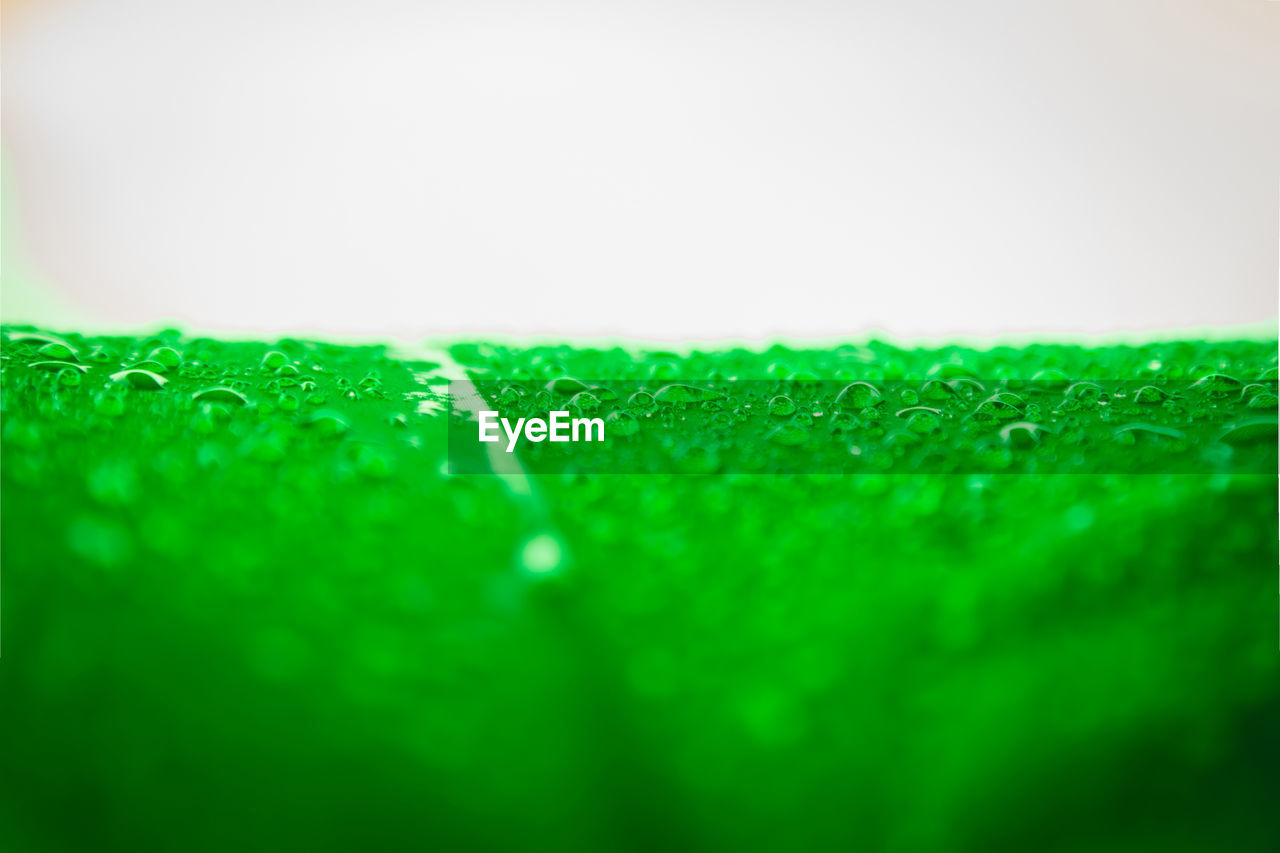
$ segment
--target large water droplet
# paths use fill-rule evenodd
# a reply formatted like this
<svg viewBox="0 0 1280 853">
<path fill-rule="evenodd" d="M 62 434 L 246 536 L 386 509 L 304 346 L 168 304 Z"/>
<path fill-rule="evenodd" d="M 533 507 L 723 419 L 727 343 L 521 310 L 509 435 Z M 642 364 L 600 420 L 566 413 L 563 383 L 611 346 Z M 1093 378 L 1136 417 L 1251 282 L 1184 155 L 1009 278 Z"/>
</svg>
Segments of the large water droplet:
<svg viewBox="0 0 1280 853">
<path fill-rule="evenodd" d="M 169 382 L 165 378 L 153 372 L 140 369 L 127 369 L 111 375 L 110 379 L 115 382 L 142 391 L 152 391 L 161 389 Z"/>
<path fill-rule="evenodd" d="M 848 385 L 839 392 L 833 404 L 833 408 L 837 411 L 848 411 L 861 410 L 880 405 L 883 401 L 883 397 L 879 389 L 867 382 L 856 382 Z"/>
<path fill-rule="evenodd" d="M 774 397 L 769 402 L 768 409 L 769 414 L 778 417 L 786 417 L 795 413 L 797 407 L 793 400 L 789 397 L 785 395 L 779 395 Z"/>
<path fill-rule="evenodd" d="M 1276 443 L 1278 432 L 1276 419 L 1256 419 L 1230 425 L 1220 436 L 1220 440 L 1227 444 L 1235 446 L 1266 442 Z"/>
<path fill-rule="evenodd" d="M 237 390 L 229 387 L 222 386 L 198 391 L 192 395 L 192 399 L 201 403 L 216 403 L 233 406 L 242 406 L 248 403 L 247 398 Z"/>
<path fill-rule="evenodd" d="M 57 372 L 65 370 L 72 370 L 81 373 L 86 373 L 88 369 L 86 366 L 73 362 L 61 360 L 51 360 L 47 361 L 37 361 L 30 364 L 31 368 L 44 371 Z"/>
<path fill-rule="evenodd" d="M 263 368 L 270 371 L 274 371 L 282 367 L 288 363 L 289 359 L 283 352 L 275 351 L 269 351 L 263 357 L 261 364 Z"/>
<path fill-rule="evenodd" d="M 1158 404 L 1175 396 L 1163 389 L 1156 386 L 1144 386 L 1135 393 L 1133 398 L 1133 402 L 1141 404 Z"/>
<path fill-rule="evenodd" d="M 657 407 L 656 401 L 652 395 L 642 390 L 631 395 L 627 402 L 628 408 L 641 413 L 652 413 Z"/>
<path fill-rule="evenodd" d="M 999 435 L 1004 442 L 1012 447 L 1019 448 L 1028 448 L 1036 446 L 1040 443 L 1042 433 L 1046 431 L 1044 427 L 1033 422 L 1022 421 L 1008 424 L 1001 428 Z"/>
<path fill-rule="evenodd" d="M 1236 394 L 1240 391 L 1242 384 L 1239 379 L 1220 373 L 1213 373 L 1200 378 L 1191 386 L 1192 390 L 1201 392 L 1212 397 L 1223 397 Z"/>
<path fill-rule="evenodd" d="M 181 355 L 176 349 L 166 346 L 155 348 L 149 355 L 149 359 L 158 363 L 167 368 L 174 368 L 181 364 Z"/>
</svg>

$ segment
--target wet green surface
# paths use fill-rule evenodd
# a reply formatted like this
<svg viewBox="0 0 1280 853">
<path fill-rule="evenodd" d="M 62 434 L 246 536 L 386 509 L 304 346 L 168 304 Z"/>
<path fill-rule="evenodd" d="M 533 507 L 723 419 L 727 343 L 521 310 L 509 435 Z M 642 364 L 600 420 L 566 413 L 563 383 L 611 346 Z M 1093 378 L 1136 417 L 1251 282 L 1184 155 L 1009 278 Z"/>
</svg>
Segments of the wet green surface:
<svg viewBox="0 0 1280 853">
<path fill-rule="evenodd" d="M 759 475 L 736 465 L 735 449 L 757 446 L 760 434 L 729 423 L 703 437 L 719 464 L 644 475 L 446 476 L 446 420 L 437 365 L 371 347 L 189 340 L 174 332 L 136 339 L 39 336 L 9 328 L 3 350 L 3 650 L 0 667 L 0 846 L 6 850 L 438 849 L 443 850 L 1271 850 L 1280 845 L 1272 810 L 1280 790 L 1280 655 L 1277 648 L 1275 416 L 1276 342 L 1165 343 L 1142 347 L 905 351 L 886 345 L 691 353 L 457 345 L 450 354 L 477 379 L 520 394 L 583 394 L 566 377 L 624 388 L 639 442 L 655 418 L 735 412 L 703 395 L 750 381 L 761 389 L 744 422 L 800 437 L 766 444 L 790 464 L 839 448 L 911 461 L 912 433 L 939 453 L 969 458 L 981 447 L 1017 462 L 1071 446 L 1106 473 L 914 473 L 900 460 L 889 473 Z M 1205 464 L 1202 474 L 1135 473 L 1130 461 L 1189 453 Z M 1030 413 L 1022 379 L 1051 388 L 1053 401 Z M 832 431 L 837 394 L 845 391 L 853 420 Z M 1084 380 L 1109 393 L 1107 419 Z"/>
</svg>

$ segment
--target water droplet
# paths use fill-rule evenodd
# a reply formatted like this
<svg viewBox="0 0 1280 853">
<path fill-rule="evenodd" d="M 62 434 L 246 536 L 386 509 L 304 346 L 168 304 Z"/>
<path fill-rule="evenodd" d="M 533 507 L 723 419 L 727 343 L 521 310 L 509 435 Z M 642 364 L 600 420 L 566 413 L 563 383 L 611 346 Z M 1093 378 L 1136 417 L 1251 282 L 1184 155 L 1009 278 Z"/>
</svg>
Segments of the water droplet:
<svg viewBox="0 0 1280 853">
<path fill-rule="evenodd" d="M 168 368 L 159 362 L 152 360 L 144 360 L 129 365 L 129 369 L 146 370 L 158 374 L 164 374 L 168 372 Z"/>
<path fill-rule="evenodd" d="M 222 386 L 198 391 L 192 395 L 192 399 L 201 403 L 217 403 L 234 406 L 244 406 L 249 402 L 244 395 L 230 387 Z"/>
<path fill-rule="evenodd" d="M 149 359 L 158 363 L 167 368 L 174 368 L 181 364 L 181 355 L 176 349 L 166 346 L 155 348 L 149 355 Z"/>
<path fill-rule="evenodd" d="M 897 412 L 898 416 L 907 418 L 907 430 L 920 435 L 932 434 L 941 430 L 941 419 L 939 410 L 923 407 L 914 407 Z"/>
<path fill-rule="evenodd" d="M 57 342 L 50 342 L 40 346 L 37 350 L 38 354 L 48 359 L 65 361 L 75 359 L 75 353 L 73 349 L 65 343 Z"/>
<path fill-rule="evenodd" d="M 1004 442 L 1012 447 L 1019 448 L 1029 448 L 1038 445 L 1041 439 L 1041 434 L 1046 431 L 1044 427 L 1033 422 L 1022 421 L 1008 424 L 1001 428 L 999 435 Z"/>
<path fill-rule="evenodd" d="M 768 408 L 769 414 L 778 417 L 786 417 L 795 413 L 797 407 L 792 399 L 785 395 L 779 395 L 774 397 L 769 401 Z"/>
<path fill-rule="evenodd" d="M 592 393 L 588 391 L 581 391 L 573 396 L 568 402 L 567 407 L 571 414 L 577 416 L 594 413 L 600 408 L 600 400 Z"/>
<path fill-rule="evenodd" d="M 935 379 L 925 382 L 920 391 L 920 398 L 928 401 L 937 402 L 941 402 L 954 399 L 957 395 L 956 390 L 950 385 L 945 382 Z"/>
<path fill-rule="evenodd" d="M 1227 444 L 1235 446 L 1266 442 L 1276 443 L 1278 432 L 1276 419 L 1256 419 L 1230 425 L 1220 436 L 1220 440 Z"/>
<path fill-rule="evenodd" d="M 323 437 L 335 437 L 345 434 L 349 429 L 347 422 L 336 412 L 328 411 L 319 411 L 305 425 L 316 434 Z"/>
<path fill-rule="evenodd" d="M 499 392 L 496 399 L 497 404 L 504 409 L 513 409 L 518 407 L 528 397 L 528 392 L 523 388 L 517 385 L 510 384 L 503 387 Z"/>
<path fill-rule="evenodd" d="M 1144 386 L 1135 393 L 1133 398 L 1133 402 L 1141 404 L 1158 404 L 1170 399 L 1173 395 L 1161 388 L 1154 386 Z"/>
<path fill-rule="evenodd" d="M 642 390 L 631 395 L 627 402 L 627 406 L 631 409 L 643 413 L 652 413 L 657 407 L 656 401 L 652 395 Z"/>
<path fill-rule="evenodd" d="M 1065 393 L 1065 398 L 1084 403 L 1096 403 L 1105 397 L 1104 389 L 1096 383 L 1085 381 L 1070 384 Z"/>
<path fill-rule="evenodd" d="M 282 352 L 272 350 L 266 353 L 262 359 L 261 366 L 265 369 L 271 371 L 277 370 L 287 364 L 289 360 L 287 355 Z"/>
<path fill-rule="evenodd" d="M 1276 394 L 1268 393 L 1261 393 L 1252 397 L 1246 405 L 1252 409 L 1259 409 L 1276 408 L 1280 401 Z"/>
<path fill-rule="evenodd" d="M 848 385 L 841 390 L 834 401 L 833 407 L 836 411 L 861 410 L 878 406 L 883 402 L 883 397 L 879 389 L 867 382 L 856 382 Z"/>
<path fill-rule="evenodd" d="M 56 372 L 60 372 L 64 370 L 71 370 L 82 373 L 86 373 L 88 369 L 86 366 L 74 362 L 57 360 L 39 361 L 30 364 L 31 368 L 44 371 Z"/>
<path fill-rule="evenodd" d="M 1118 428 L 1113 432 L 1113 437 L 1122 443 L 1131 444 L 1141 440 L 1155 440 L 1164 439 L 1181 440 L 1185 439 L 1185 433 L 1178 430 L 1153 424 L 1137 423 L 1131 423 Z"/>
<path fill-rule="evenodd" d="M 1199 391 L 1211 397 L 1224 397 L 1238 393 L 1242 385 L 1239 379 L 1220 373 L 1214 373 L 1205 376 L 1196 381 L 1190 388 L 1194 391 Z"/>
<path fill-rule="evenodd" d="M 946 382 L 955 391 L 958 397 L 967 400 L 971 400 L 985 393 L 986 389 L 984 385 L 975 379 L 967 377 L 962 377 Z"/>
<path fill-rule="evenodd" d="M 137 390 L 147 391 L 160 390 L 167 384 L 168 380 L 153 372 L 140 369 L 127 369 L 111 375 L 110 379 L 117 383 L 122 384 Z"/>
<path fill-rule="evenodd" d="M 976 420 L 1007 420 L 1021 417 L 1022 412 L 1018 404 L 1020 398 L 1013 394 L 997 393 L 983 401 L 975 410 L 971 416 Z"/>
</svg>

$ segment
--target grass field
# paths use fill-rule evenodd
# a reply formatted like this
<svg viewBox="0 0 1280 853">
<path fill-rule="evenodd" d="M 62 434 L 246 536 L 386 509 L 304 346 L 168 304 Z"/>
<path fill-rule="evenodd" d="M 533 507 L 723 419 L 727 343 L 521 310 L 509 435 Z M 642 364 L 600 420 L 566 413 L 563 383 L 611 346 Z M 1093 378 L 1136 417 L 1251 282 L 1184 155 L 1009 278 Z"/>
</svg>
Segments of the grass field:
<svg viewBox="0 0 1280 853">
<path fill-rule="evenodd" d="M 438 355 L 305 341 L 223 342 L 166 331 L 146 338 L 88 337 L 6 327 L 3 353 L 3 654 L 0 671 L 0 850 L 509 850 L 1268 851 L 1280 849 L 1280 654 L 1277 650 L 1276 341 L 1164 342 L 1143 346 L 902 349 L 880 341 L 832 348 L 676 352 L 459 344 Z M 534 412 L 565 402 L 635 432 L 582 464 L 535 444 L 507 475 L 450 475 L 448 379 L 470 378 L 491 403 Z"/>
</svg>

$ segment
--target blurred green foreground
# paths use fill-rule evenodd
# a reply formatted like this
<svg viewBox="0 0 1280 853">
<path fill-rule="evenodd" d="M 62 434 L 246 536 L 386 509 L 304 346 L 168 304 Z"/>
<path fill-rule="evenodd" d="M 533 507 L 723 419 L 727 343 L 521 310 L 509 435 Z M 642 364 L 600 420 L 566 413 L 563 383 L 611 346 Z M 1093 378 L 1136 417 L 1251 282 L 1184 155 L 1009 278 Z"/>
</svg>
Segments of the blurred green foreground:
<svg viewBox="0 0 1280 853">
<path fill-rule="evenodd" d="M 1099 416 L 1079 429 L 1078 447 L 1114 458 L 1109 474 L 647 475 L 447 476 L 442 377 L 460 366 L 532 394 L 563 376 L 646 383 L 765 380 L 781 395 L 801 379 L 879 382 L 904 377 L 959 379 L 989 391 L 1030 376 L 1184 384 L 1214 376 L 1213 417 L 1247 420 L 1252 441 L 1275 444 L 1276 342 L 1162 343 L 1141 347 L 905 350 L 881 343 L 825 349 L 671 353 L 555 347 L 457 346 L 438 356 L 298 341 L 225 343 L 164 332 L 149 338 L 89 338 L 6 328 L 3 358 L 3 656 L 0 660 L 0 850 L 829 851 L 1271 851 L 1280 849 L 1280 654 L 1277 650 L 1277 477 L 1272 473 L 1126 474 L 1125 421 Z M 874 414 L 850 422 L 851 441 L 879 447 Z M 1175 399 L 1158 407 L 1164 423 L 1198 416 Z M 960 425 L 924 437 L 961 453 Z"/>
</svg>

